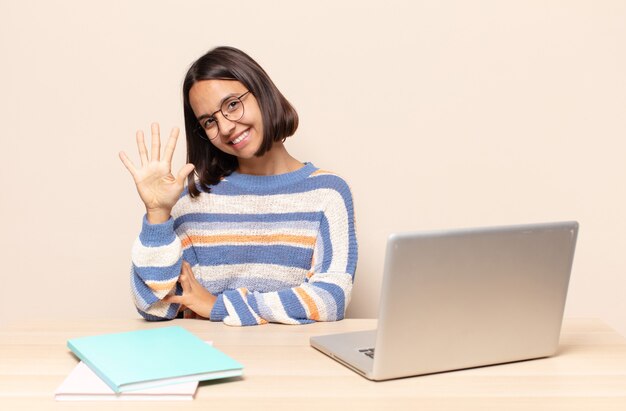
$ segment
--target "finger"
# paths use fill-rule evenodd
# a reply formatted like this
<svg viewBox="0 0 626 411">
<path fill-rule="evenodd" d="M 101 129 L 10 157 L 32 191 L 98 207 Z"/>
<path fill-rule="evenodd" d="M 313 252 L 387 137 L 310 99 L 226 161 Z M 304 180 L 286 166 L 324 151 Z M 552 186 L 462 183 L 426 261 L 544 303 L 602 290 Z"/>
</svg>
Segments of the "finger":
<svg viewBox="0 0 626 411">
<path fill-rule="evenodd" d="M 136 170 L 135 166 L 125 153 L 122 151 L 123 152 L 119 152 L 119 158 L 120 158 L 124 165 L 134 178 L 135 178 Z"/>
<path fill-rule="evenodd" d="M 171 295 L 164 297 L 162 301 L 166 303 L 173 304 L 183 304 L 183 296 Z"/>
<path fill-rule="evenodd" d="M 183 289 L 185 293 L 192 293 L 193 291 L 193 287 L 188 276 L 185 276 L 183 282 Z"/>
<path fill-rule="evenodd" d="M 173 156 L 175 149 L 175 148 L 179 134 L 179 129 L 176 127 L 172 129 L 172 130 L 164 151 L 164 160 L 171 164 Z"/>
<path fill-rule="evenodd" d="M 183 272 L 179 277 L 179 281 L 182 287 L 183 291 L 184 294 L 193 292 L 192 291 L 192 287 L 189 281 L 189 277 L 187 273 Z"/>
<path fill-rule="evenodd" d="M 185 262 L 185 266 L 182 268 L 184 269 L 186 278 L 192 290 L 199 285 L 191 266 L 186 260 Z"/>
<path fill-rule="evenodd" d="M 185 271 L 185 277 L 193 289 L 194 285 L 198 284 L 197 280 L 189 263 L 185 262 L 186 264 L 187 265 L 183 266 L 183 270 Z"/>
<path fill-rule="evenodd" d="M 155 122 L 156 123 L 152 123 L 151 128 L 152 141 L 151 144 L 151 161 L 160 161 L 160 133 L 159 124 Z"/>
<path fill-rule="evenodd" d="M 195 168 L 194 164 L 189 163 L 182 167 L 178 173 L 177 179 L 179 184 L 183 185 L 188 176 L 192 173 Z"/>
<path fill-rule="evenodd" d="M 139 152 L 141 161 L 141 165 L 144 166 L 149 162 L 147 154 L 147 149 L 145 145 L 143 130 L 138 130 L 136 133 L 136 139 Z"/>
<path fill-rule="evenodd" d="M 182 268 L 182 272 L 188 275 L 193 276 L 193 272 L 192 272 L 190 263 L 188 261 L 184 260 L 183 259 Z"/>
</svg>

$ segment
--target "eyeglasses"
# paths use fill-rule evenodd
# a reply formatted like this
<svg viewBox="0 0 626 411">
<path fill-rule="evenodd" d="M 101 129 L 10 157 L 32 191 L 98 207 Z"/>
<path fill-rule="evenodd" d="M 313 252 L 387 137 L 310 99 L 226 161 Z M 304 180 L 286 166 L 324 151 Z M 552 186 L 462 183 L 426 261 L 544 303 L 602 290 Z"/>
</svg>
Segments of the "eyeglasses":
<svg viewBox="0 0 626 411">
<path fill-rule="evenodd" d="M 203 118 L 200 122 L 200 126 L 198 128 L 197 133 L 202 139 L 214 140 L 219 134 L 219 126 L 215 116 L 219 111 L 224 118 L 232 122 L 237 122 L 244 116 L 244 106 L 242 100 L 250 92 L 249 90 L 237 97 L 233 96 L 226 99 L 221 104 L 220 109 L 210 114 L 207 118 Z"/>
</svg>

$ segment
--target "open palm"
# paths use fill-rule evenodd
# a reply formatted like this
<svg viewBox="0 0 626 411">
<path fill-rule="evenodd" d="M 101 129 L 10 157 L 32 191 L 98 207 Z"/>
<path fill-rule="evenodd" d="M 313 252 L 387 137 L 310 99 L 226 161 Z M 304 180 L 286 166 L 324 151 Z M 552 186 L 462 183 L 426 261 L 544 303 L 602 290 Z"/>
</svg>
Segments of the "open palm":
<svg viewBox="0 0 626 411">
<path fill-rule="evenodd" d="M 179 128 L 173 128 L 163 153 L 162 160 L 160 154 L 160 133 L 158 123 L 153 123 L 151 127 L 152 140 L 150 158 L 145 144 L 143 131 L 137 131 L 136 138 L 142 166 L 138 169 L 123 151 L 119 153 L 120 159 L 131 174 L 133 178 L 140 196 L 146 207 L 147 212 L 160 212 L 168 215 L 182 192 L 186 178 L 194 169 L 193 164 L 185 164 L 175 177 L 171 171 L 171 164 L 179 133 Z"/>
</svg>

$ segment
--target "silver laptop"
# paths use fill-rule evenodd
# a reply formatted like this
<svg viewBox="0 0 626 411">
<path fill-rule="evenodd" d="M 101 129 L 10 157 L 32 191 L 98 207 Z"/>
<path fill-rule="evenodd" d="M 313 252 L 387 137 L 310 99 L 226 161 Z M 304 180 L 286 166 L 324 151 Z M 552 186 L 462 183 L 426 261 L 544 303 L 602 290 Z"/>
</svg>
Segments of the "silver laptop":
<svg viewBox="0 0 626 411">
<path fill-rule="evenodd" d="M 578 222 L 560 222 L 543 224 L 396 234 L 390 236 L 387 244 L 377 330 L 310 337 L 310 343 L 315 348 L 371 380 L 384 380 L 552 356 L 557 348 L 578 230 Z"/>
</svg>

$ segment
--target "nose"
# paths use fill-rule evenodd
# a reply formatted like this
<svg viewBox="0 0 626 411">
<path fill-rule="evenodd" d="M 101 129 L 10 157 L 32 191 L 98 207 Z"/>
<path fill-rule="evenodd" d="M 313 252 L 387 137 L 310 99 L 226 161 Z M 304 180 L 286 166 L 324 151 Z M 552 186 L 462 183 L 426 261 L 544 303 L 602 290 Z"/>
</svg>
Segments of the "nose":
<svg viewBox="0 0 626 411">
<path fill-rule="evenodd" d="M 218 123 L 219 131 L 222 136 L 227 136 L 231 134 L 234 130 L 236 126 L 234 122 L 230 120 L 222 114 L 221 116 L 222 118 L 216 123 Z"/>
</svg>

